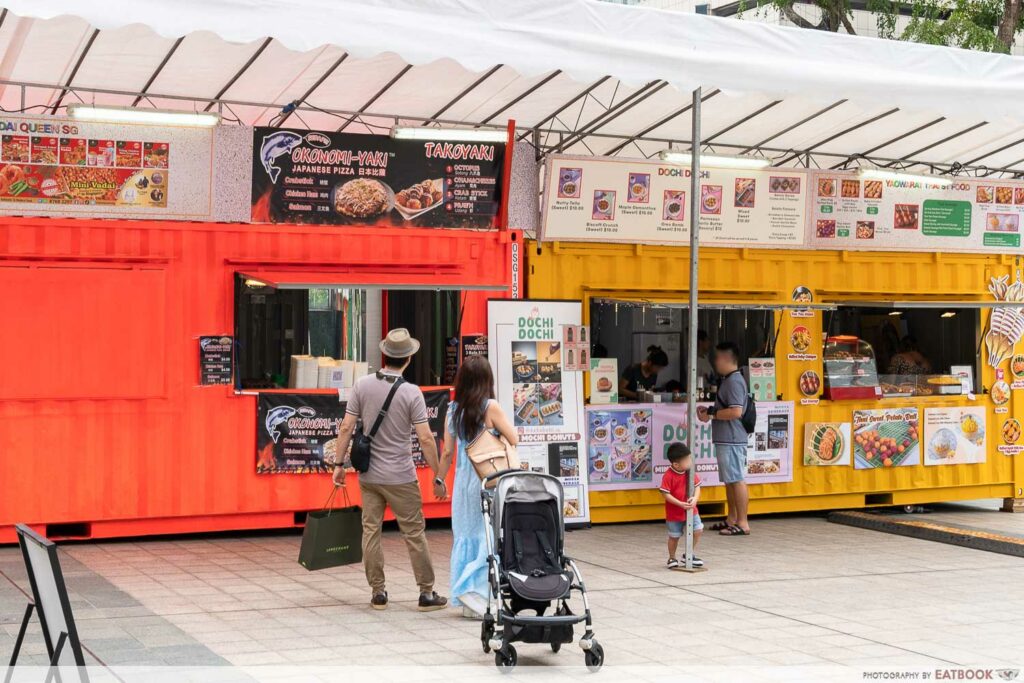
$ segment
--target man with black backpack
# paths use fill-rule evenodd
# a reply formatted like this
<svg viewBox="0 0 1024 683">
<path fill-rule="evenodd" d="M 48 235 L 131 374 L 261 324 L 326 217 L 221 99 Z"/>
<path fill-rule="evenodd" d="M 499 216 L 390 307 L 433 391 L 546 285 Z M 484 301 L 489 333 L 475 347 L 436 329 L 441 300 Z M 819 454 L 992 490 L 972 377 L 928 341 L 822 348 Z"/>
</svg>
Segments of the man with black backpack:
<svg viewBox="0 0 1024 683">
<path fill-rule="evenodd" d="M 747 472 L 747 450 L 748 436 L 753 430 L 756 413 L 752 399 L 748 396 L 747 387 L 739 368 L 740 350 L 734 342 L 724 342 L 717 345 L 714 357 L 715 372 L 722 378 L 719 385 L 715 404 L 709 408 L 700 406 L 697 417 L 703 422 L 712 421 L 712 436 L 720 481 L 725 485 L 728 504 L 727 519 L 712 526 L 711 530 L 718 530 L 721 536 L 749 536 L 748 507 L 749 499 L 747 486 L 744 480 Z"/>
<path fill-rule="evenodd" d="M 436 477 L 439 466 L 437 444 L 429 426 L 424 396 L 417 386 L 404 381 L 402 374 L 421 345 L 404 327 L 390 331 L 380 345 L 383 361 L 382 370 L 359 380 L 353 388 L 339 432 L 336 454 L 346 454 L 352 443 L 351 465 L 359 474 L 359 485 L 362 498 L 363 554 L 364 569 L 372 592 L 370 605 L 377 610 L 387 609 L 388 597 L 385 587 L 384 558 L 381 546 L 381 529 L 386 508 L 391 507 L 407 547 L 420 593 L 418 607 L 421 612 L 444 609 L 448 601 L 433 590 L 435 577 L 426 537 L 422 499 L 413 458 L 410 435 L 414 430 L 426 461 L 435 474 L 434 493 L 438 499 L 447 498 L 445 483 Z M 345 487 L 345 468 L 338 465 L 334 471 L 334 484 Z"/>
</svg>

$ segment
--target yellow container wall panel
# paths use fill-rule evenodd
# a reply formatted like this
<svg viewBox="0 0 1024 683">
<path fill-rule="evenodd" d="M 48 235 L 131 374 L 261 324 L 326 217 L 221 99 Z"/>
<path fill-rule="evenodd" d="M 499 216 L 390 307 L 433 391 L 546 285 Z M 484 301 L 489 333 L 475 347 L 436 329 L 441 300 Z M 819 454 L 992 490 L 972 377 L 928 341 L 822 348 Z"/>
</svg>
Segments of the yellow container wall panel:
<svg viewBox="0 0 1024 683">
<path fill-rule="evenodd" d="M 822 373 L 822 359 L 811 362 L 788 361 L 788 330 L 800 323 L 815 333 L 814 345 L 821 349 L 822 314 L 818 311 L 813 318 L 792 318 L 788 311 L 777 311 L 775 325 L 782 325 L 776 350 L 777 382 L 783 400 L 795 402 L 792 482 L 751 486 L 751 512 L 774 512 L 932 502 L 982 497 L 1024 497 L 1024 455 L 1006 456 L 998 451 L 1002 422 L 1011 416 L 1024 421 L 1024 396 L 1014 391 L 1006 414 L 999 414 L 986 393 L 973 401 L 966 396 L 847 401 L 821 401 L 819 405 L 801 406 L 797 380 L 806 369 Z M 992 301 L 988 288 L 990 277 L 1008 274 L 1012 283 L 1020 264 L 1017 258 L 998 255 L 739 249 L 709 248 L 700 251 L 699 291 L 701 303 L 789 303 L 792 291 L 799 286 L 809 286 L 817 302 L 930 300 L 935 301 Z M 804 425 L 809 422 L 850 422 L 854 411 L 898 407 L 917 407 L 923 430 L 923 409 L 981 405 L 987 408 L 986 463 L 924 466 L 924 446 L 920 465 L 856 471 L 852 466 L 804 466 L 802 456 Z M 526 244 L 526 296 L 541 299 L 581 299 L 588 319 L 591 298 L 685 302 L 689 293 L 689 249 L 634 245 L 556 243 Z M 662 498 L 656 490 L 592 492 L 590 498 L 595 522 L 658 518 L 662 513 Z M 709 487 L 702 492 L 702 507 L 715 512 L 724 500 L 724 487 Z M 995 380 L 994 369 L 983 364 L 980 381 L 987 389 Z M 986 323 L 989 313 L 984 310 L 981 323 Z"/>
</svg>

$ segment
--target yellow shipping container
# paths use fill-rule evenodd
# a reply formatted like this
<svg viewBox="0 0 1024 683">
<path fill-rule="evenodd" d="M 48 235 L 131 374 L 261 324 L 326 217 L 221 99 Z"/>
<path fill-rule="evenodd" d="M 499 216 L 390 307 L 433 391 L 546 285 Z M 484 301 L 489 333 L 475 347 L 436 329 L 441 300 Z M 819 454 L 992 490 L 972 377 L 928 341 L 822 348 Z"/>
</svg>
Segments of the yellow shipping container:
<svg viewBox="0 0 1024 683">
<path fill-rule="evenodd" d="M 1002 442 L 1000 426 L 1010 416 L 1024 421 L 1024 401 L 1014 392 L 1002 415 L 986 393 L 996 379 L 994 368 L 982 362 L 980 384 L 987 391 L 973 401 L 967 396 L 896 398 L 869 400 L 820 401 L 819 405 L 801 405 L 797 382 L 806 369 L 822 374 L 822 361 L 789 361 L 784 343 L 776 345 L 777 385 L 783 401 L 796 401 L 791 483 L 751 485 L 751 514 L 913 504 L 984 498 L 1004 498 L 1009 506 L 1024 499 L 1024 454 L 1009 457 L 996 449 Z M 700 250 L 700 304 L 785 304 L 797 286 L 809 286 L 817 303 L 912 301 L 983 303 L 993 301 L 988 289 L 990 278 L 1009 274 L 1012 283 L 1021 264 L 1018 257 L 982 254 L 707 248 Z M 923 409 L 971 405 L 987 407 L 987 456 L 984 463 L 935 466 L 920 465 L 862 470 L 846 467 L 805 467 L 801 455 L 806 422 L 850 422 L 854 410 L 910 406 Z M 590 302 L 595 299 L 685 303 L 689 287 L 689 248 L 597 243 L 528 243 L 526 247 L 526 296 L 531 299 L 581 299 L 585 323 L 589 324 Z M 591 492 L 592 520 L 599 523 L 662 518 L 663 502 L 656 489 Z M 817 336 L 811 343 L 821 349 L 822 312 L 815 312 L 813 319 L 792 319 L 788 312 L 780 311 L 783 340 L 792 326 L 803 323 Z M 713 516 L 724 512 L 724 487 L 709 487 L 702 493 L 702 515 Z M 984 327 L 991 313 L 984 309 L 980 318 Z"/>
</svg>

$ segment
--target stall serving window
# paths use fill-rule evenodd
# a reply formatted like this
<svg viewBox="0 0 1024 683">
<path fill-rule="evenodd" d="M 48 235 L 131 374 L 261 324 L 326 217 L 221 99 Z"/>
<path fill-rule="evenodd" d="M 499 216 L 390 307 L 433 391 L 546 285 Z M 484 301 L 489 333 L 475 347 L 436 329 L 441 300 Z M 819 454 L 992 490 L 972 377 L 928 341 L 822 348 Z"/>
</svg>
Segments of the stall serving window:
<svg viewBox="0 0 1024 683">
<path fill-rule="evenodd" d="M 448 339 L 459 335 L 463 296 L 459 290 L 364 288 L 273 283 L 240 274 L 236 279 L 235 320 L 238 389 L 325 388 L 344 388 L 361 375 L 379 368 L 381 359 L 378 344 L 388 330 L 405 326 L 421 343 L 421 348 L 406 371 L 406 379 L 422 386 L 444 385 L 450 357 L 446 352 Z M 335 373 L 333 380 L 321 367 L 345 368 L 344 373 Z"/>
<path fill-rule="evenodd" d="M 688 367 L 688 306 L 681 304 L 595 299 L 591 301 L 590 312 L 593 357 L 617 358 L 620 374 L 647 359 L 653 348 L 663 351 L 668 364 L 658 371 L 654 390 L 669 394 L 687 391 Z M 746 366 L 750 358 L 771 356 L 775 341 L 775 311 L 768 307 L 746 306 L 738 304 L 720 305 L 711 304 L 698 307 L 698 376 L 709 391 L 715 383 L 712 367 L 713 347 L 722 342 L 735 342 L 741 350 L 741 366 Z"/>
<path fill-rule="evenodd" d="M 906 302 L 876 303 L 838 303 L 836 310 L 823 315 L 824 359 L 824 396 L 834 399 L 877 397 L 876 387 L 883 397 L 957 395 L 963 392 L 960 376 L 964 368 L 970 368 L 972 378 L 978 378 L 979 348 L 982 335 L 980 307 L 967 303 Z"/>
</svg>

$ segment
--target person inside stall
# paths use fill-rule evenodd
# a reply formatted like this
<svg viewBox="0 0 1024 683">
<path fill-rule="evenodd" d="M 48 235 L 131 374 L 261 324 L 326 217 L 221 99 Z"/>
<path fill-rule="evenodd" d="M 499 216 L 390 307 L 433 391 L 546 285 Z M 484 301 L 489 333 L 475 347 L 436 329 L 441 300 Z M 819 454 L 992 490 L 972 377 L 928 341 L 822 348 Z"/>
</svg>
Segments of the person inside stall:
<svg viewBox="0 0 1024 683">
<path fill-rule="evenodd" d="M 657 382 L 658 373 L 669 364 L 667 354 L 658 346 L 653 345 L 648 347 L 648 355 L 644 361 L 627 367 L 620 379 L 620 387 L 619 391 L 620 397 L 633 401 L 638 400 L 640 389 L 653 390 Z"/>
<path fill-rule="evenodd" d="M 900 341 L 899 352 L 892 357 L 889 366 L 889 375 L 921 375 L 930 373 L 932 369 L 932 364 L 920 351 L 916 338 L 911 335 L 907 335 Z"/>
</svg>

